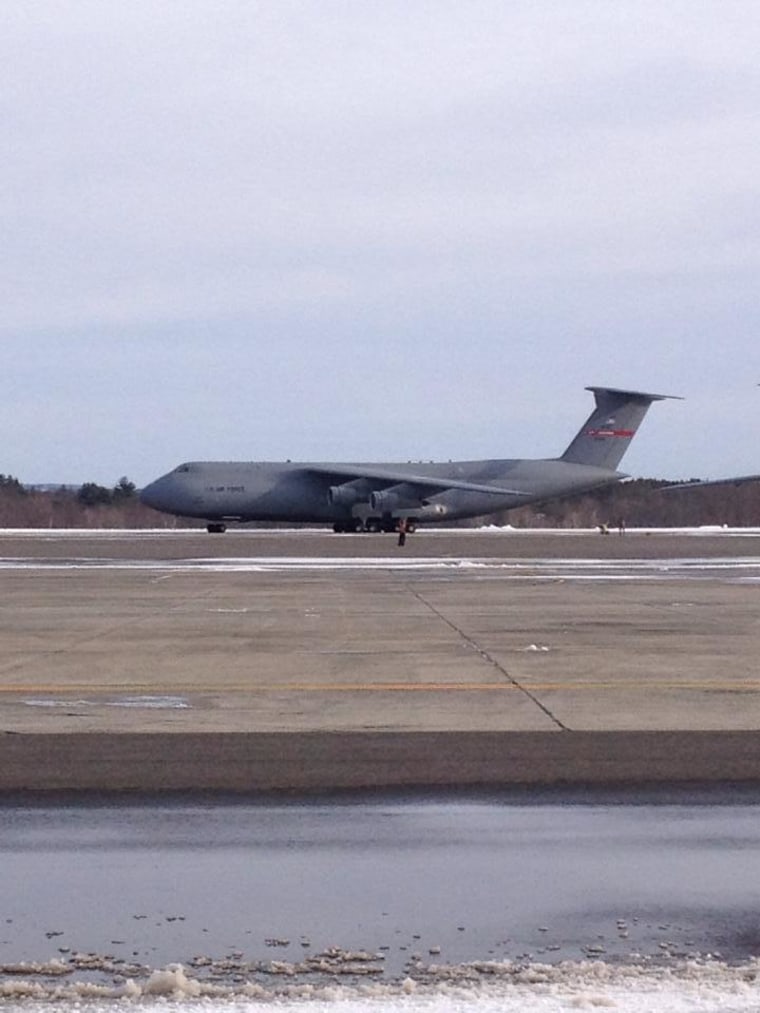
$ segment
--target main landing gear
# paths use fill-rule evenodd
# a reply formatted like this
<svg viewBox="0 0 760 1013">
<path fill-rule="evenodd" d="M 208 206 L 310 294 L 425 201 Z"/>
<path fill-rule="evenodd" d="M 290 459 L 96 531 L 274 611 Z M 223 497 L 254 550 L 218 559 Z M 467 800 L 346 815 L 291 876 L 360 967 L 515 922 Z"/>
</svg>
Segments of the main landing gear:
<svg viewBox="0 0 760 1013">
<path fill-rule="evenodd" d="M 362 532 L 373 533 L 395 533 L 398 529 L 398 518 L 368 518 L 365 523 L 361 519 L 357 518 L 347 521 L 336 521 L 333 525 L 333 532 L 338 533 L 358 533 Z M 415 533 L 416 523 L 412 520 L 406 520 L 406 534 Z"/>
<path fill-rule="evenodd" d="M 208 522 L 206 528 L 207 532 L 211 534 L 221 534 L 225 533 L 226 529 L 226 524 L 222 522 Z"/>
<path fill-rule="evenodd" d="M 347 521 L 338 521 L 333 524 L 333 531 L 336 533 L 356 533 L 366 531 L 364 523 L 361 519 L 358 518 Z"/>
</svg>

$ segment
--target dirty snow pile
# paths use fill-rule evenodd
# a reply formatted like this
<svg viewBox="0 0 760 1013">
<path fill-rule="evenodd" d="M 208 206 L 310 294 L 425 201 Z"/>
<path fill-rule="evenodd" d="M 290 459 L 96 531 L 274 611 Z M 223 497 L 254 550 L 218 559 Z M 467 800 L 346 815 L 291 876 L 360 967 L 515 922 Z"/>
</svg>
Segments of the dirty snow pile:
<svg viewBox="0 0 760 1013">
<path fill-rule="evenodd" d="M 0 980 L 0 1005 L 4 1013 L 19 1013 L 40 1008 L 104 1013 L 127 1004 L 145 1013 L 164 1011 L 220 1010 L 253 1011 L 271 1008 L 283 1013 L 307 1010 L 311 1013 L 370 1013 L 391 1007 L 405 1013 L 558 1013 L 570 1010 L 612 1009 L 622 1013 L 741 1013 L 760 1010 L 760 958 L 736 967 L 714 960 L 679 962 L 665 966 L 615 965 L 597 961 L 566 962 L 556 965 L 479 962 L 456 965 L 426 965 L 419 975 L 390 983 L 377 981 L 327 982 L 253 980 L 213 981 L 198 977 L 178 963 L 150 972 L 143 980 L 126 979 L 112 985 L 83 981 L 55 981 L 66 973 L 54 965 L 20 965 Z"/>
</svg>

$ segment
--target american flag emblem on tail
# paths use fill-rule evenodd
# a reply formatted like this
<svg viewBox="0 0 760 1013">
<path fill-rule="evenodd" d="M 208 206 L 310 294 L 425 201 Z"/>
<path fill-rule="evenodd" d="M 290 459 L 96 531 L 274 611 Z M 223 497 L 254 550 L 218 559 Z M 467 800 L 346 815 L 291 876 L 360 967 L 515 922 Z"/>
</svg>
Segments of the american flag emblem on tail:
<svg viewBox="0 0 760 1013">
<path fill-rule="evenodd" d="M 596 429 L 587 429 L 585 435 L 598 438 L 601 437 L 632 437 L 634 434 L 634 430 L 626 429 L 615 429 L 600 428 Z"/>
</svg>

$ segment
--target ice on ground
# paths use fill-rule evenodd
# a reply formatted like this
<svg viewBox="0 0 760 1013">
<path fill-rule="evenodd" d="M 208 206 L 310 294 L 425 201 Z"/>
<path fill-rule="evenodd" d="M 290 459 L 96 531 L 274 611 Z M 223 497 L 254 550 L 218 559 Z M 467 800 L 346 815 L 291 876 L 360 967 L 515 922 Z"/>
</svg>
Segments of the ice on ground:
<svg viewBox="0 0 760 1013">
<path fill-rule="evenodd" d="M 572 1010 L 614 1009 L 620 1013 L 749 1013 L 760 1008 L 760 960 L 734 966 L 708 959 L 654 966 L 650 964 L 618 965 L 595 961 L 565 962 L 557 965 L 481 962 L 456 965 L 421 965 L 410 970 L 408 976 L 391 983 L 368 980 L 343 984 L 327 976 L 321 980 L 301 977 L 270 980 L 261 973 L 204 979 L 177 963 L 145 973 L 141 980 L 126 978 L 111 985 L 72 981 L 62 984 L 45 976 L 45 965 L 16 969 L 29 971 L 26 977 L 4 974 L 0 986 L 3 1013 L 12 1013 L 52 1007 L 62 1011 L 86 1008 L 91 1013 L 103 1013 L 122 1006 L 124 1000 L 138 1000 L 142 1013 L 158 1011 L 224 1010 L 255 1011 L 270 1008 L 285 1013 L 308 1010 L 317 1013 L 368 1013 L 391 1008 L 407 1013 L 555 1013 Z"/>
<path fill-rule="evenodd" d="M 29 698 L 22 701 L 25 706 L 42 708 L 103 707 L 134 709 L 164 710 L 190 709 L 191 705 L 186 698 L 171 696 L 127 696 L 109 700 L 90 700 L 86 699 L 68 700 L 62 700 L 54 698 Z"/>
<path fill-rule="evenodd" d="M 163 580 L 178 574 L 263 573 L 274 574 L 378 572 L 389 573 L 409 572 L 458 574 L 497 575 L 501 580 L 532 581 L 621 582 L 682 580 L 710 577 L 728 582 L 759 580 L 760 562 L 757 557 L 684 557 L 668 559 L 592 559 L 537 558 L 515 561 L 501 558 L 419 557 L 405 555 L 396 557 L 216 557 L 183 559 L 170 561 L 145 559 L 138 560 L 93 559 L 61 560 L 7 557 L 0 559 L 0 570 L 49 571 L 93 570 L 144 571 L 156 574 L 155 580 Z M 206 611 L 219 613 L 246 611 L 232 608 L 210 608 Z"/>
<path fill-rule="evenodd" d="M 96 538 L 104 541 L 124 538 L 143 539 L 196 537 L 200 540 L 207 538 L 206 527 L 138 528 L 0 528 L 0 537 L 61 539 L 66 538 Z M 434 525 L 421 527 L 414 537 L 437 535 L 503 535 L 509 537 L 537 535 L 557 535 L 562 536 L 598 534 L 598 527 L 582 528 L 518 528 L 508 524 L 502 525 L 484 524 L 478 527 L 463 528 Z M 680 535 L 696 535 L 755 536 L 760 534 L 760 527 L 730 527 L 725 524 L 660 528 L 654 527 L 626 527 L 626 535 L 653 534 Z M 328 524 L 319 526 L 295 528 L 277 528 L 231 527 L 230 533 L 248 534 L 260 538 L 279 538 L 292 534 L 299 536 L 323 536 L 330 533 Z M 367 537 L 358 533 L 355 537 Z"/>
</svg>

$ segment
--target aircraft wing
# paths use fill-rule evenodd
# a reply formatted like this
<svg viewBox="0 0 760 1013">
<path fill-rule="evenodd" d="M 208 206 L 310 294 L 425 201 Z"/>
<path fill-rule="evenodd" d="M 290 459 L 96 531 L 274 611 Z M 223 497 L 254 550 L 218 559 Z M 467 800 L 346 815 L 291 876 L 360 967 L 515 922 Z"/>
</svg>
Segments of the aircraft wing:
<svg viewBox="0 0 760 1013">
<path fill-rule="evenodd" d="M 680 490 L 692 488 L 701 488 L 725 485 L 739 485 L 755 481 L 760 481 L 760 475 L 748 475 L 712 480 L 697 480 L 665 486 L 661 487 L 661 491 L 667 491 Z"/>
<path fill-rule="evenodd" d="M 433 477 L 384 467 L 341 465 L 310 466 L 307 470 L 316 476 L 343 483 L 358 479 L 366 479 L 375 485 L 378 490 L 402 483 L 417 486 L 427 491 L 430 496 L 451 489 L 496 495 L 531 496 L 529 492 L 507 488 L 501 486 L 464 481 L 442 476 Z"/>
</svg>

